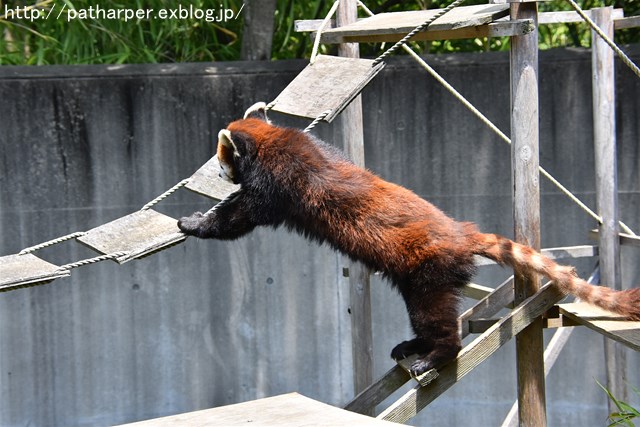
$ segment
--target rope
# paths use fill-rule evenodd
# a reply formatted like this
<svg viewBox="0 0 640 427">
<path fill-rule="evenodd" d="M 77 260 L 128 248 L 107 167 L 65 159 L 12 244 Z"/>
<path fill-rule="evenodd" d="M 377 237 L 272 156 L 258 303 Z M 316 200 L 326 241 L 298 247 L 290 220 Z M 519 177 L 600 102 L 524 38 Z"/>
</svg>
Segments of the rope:
<svg viewBox="0 0 640 427">
<path fill-rule="evenodd" d="M 635 64 L 631 60 L 602 30 L 592 19 L 587 16 L 577 3 L 573 0 L 567 0 L 570 4 L 575 10 L 582 18 L 611 48 L 615 52 L 625 65 L 626 65 L 640 78 L 640 68 Z"/>
<path fill-rule="evenodd" d="M 308 132 L 314 128 L 317 124 L 329 115 L 332 111 L 333 110 L 325 110 L 325 111 L 321 113 L 303 130 L 304 133 Z"/>
<path fill-rule="evenodd" d="M 190 182 L 190 178 L 188 178 L 181 181 L 159 196 L 142 207 L 141 210 L 147 210 L 160 202 L 168 197 L 179 189 L 186 185 Z"/>
<path fill-rule="evenodd" d="M 59 271 L 64 270 L 68 270 L 82 266 L 91 264 L 99 262 L 106 260 L 112 260 L 127 254 L 127 252 L 121 252 L 117 252 L 110 254 L 95 257 L 67 264 L 59 267 L 58 269 Z"/>
<path fill-rule="evenodd" d="M 429 26 L 433 22 L 464 2 L 466 0 L 456 0 L 443 9 L 440 9 L 437 13 L 422 24 L 418 26 L 390 48 L 377 58 L 374 60 L 373 65 L 374 66 L 383 61 L 390 55 L 408 42 L 412 38 L 418 33 L 422 31 Z M 358 3 L 362 4 L 361 2 Z"/>
<path fill-rule="evenodd" d="M 204 216 L 208 216 L 209 215 L 218 209 L 235 201 L 242 191 L 242 188 L 241 188 L 226 196 L 226 197 L 217 204 L 215 205 L 204 214 Z"/>
<path fill-rule="evenodd" d="M 321 34 L 324 29 L 329 23 L 331 18 L 335 13 L 339 4 L 339 0 L 335 0 L 330 10 L 322 22 L 316 33 L 313 47 L 310 60 L 310 64 L 313 64 L 315 62 L 318 52 L 320 42 Z"/>
<path fill-rule="evenodd" d="M 64 236 L 36 245 L 26 248 L 19 252 L 19 255 L 23 255 L 34 252 L 41 249 L 57 244 L 61 243 L 68 240 L 83 236 L 87 232 L 77 232 Z"/>
<path fill-rule="evenodd" d="M 413 58 L 457 99 L 478 118 L 508 144 L 511 144 L 511 139 L 503 132 L 450 84 L 416 53 L 405 44 L 401 47 Z M 539 169 L 540 173 L 589 215 L 599 223 L 602 223 L 602 218 L 584 203 L 568 189 L 564 186 L 540 165 Z M 374 13 L 363 4 L 362 1 L 358 1 L 358 5 L 370 16 L 374 16 Z M 620 221 L 620 225 L 621 229 L 630 234 L 635 235 L 627 225 Z"/>
</svg>

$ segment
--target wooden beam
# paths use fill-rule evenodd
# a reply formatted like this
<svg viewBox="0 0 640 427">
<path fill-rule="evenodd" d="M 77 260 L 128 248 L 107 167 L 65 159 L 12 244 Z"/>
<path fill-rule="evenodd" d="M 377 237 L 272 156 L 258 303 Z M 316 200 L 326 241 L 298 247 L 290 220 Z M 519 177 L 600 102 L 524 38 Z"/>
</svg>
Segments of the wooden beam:
<svg viewBox="0 0 640 427">
<path fill-rule="evenodd" d="M 377 418 L 395 422 L 404 423 L 456 383 L 467 374 L 485 360 L 517 334 L 537 319 L 564 296 L 554 286 L 549 285 L 544 287 L 535 295 L 527 299 L 506 316 L 467 346 L 462 350 L 456 359 L 439 370 L 439 377 L 424 387 L 418 385 L 408 392 L 400 399 L 380 414 Z"/>
<path fill-rule="evenodd" d="M 627 17 L 619 18 L 615 19 L 614 24 L 614 28 L 615 30 L 640 27 L 640 16 L 633 16 L 631 17 Z"/>
<path fill-rule="evenodd" d="M 577 12 L 573 11 L 555 11 L 553 12 L 544 12 L 539 14 L 539 25 L 557 24 L 568 23 L 576 23 L 585 22 L 582 18 Z M 619 8 L 613 10 L 613 15 L 614 19 L 621 19 L 624 15 L 623 9 Z M 591 10 L 584 11 L 589 17 L 593 16 Z"/>
<path fill-rule="evenodd" d="M 352 329 L 352 347 L 354 374 L 354 386 L 355 394 L 358 394 L 373 383 L 373 348 L 371 307 L 370 272 L 362 263 L 349 263 L 350 309 Z M 344 141 L 344 150 L 348 157 L 357 165 L 365 167 L 362 102 L 359 94 L 343 111 L 341 115 L 341 128 Z M 344 26 L 356 21 L 357 16 L 357 0 L 342 0 L 339 5 L 336 14 L 336 21 L 338 26 Z M 339 57 L 359 58 L 359 46 L 355 44 L 341 44 L 338 48 Z"/>
<path fill-rule="evenodd" d="M 511 146 L 515 241 L 538 250 L 540 249 L 540 213 L 539 154 L 538 53 L 537 3 L 511 3 L 511 19 L 532 19 L 537 29 L 526 35 L 511 38 Z M 546 411 L 542 318 L 539 318 L 519 334 L 516 339 L 519 417 L 520 426 L 547 426 Z M 515 299 L 516 305 L 535 293 L 539 285 L 539 277 L 535 274 L 515 271 Z"/>
<path fill-rule="evenodd" d="M 400 365 L 395 365 L 391 369 L 373 384 L 361 392 L 350 402 L 343 408 L 347 410 L 363 414 L 368 414 L 372 413 L 376 406 L 387 398 L 412 378 Z"/>
<path fill-rule="evenodd" d="M 615 134 L 615 90 L 614 51 L 592 30 L 592 77 L 594 142 L 597 210 L 603 221 L 599 225 L 599 235 L 601 282 L 615 289 L 622 289 L 621 275 L 619 231 L 616 147 Z M 605 339 L 604 347 L 608 387 L 615 396 L 624 401 L 628 399 L 627 387 L 623 380 L 626 376 L 626 356 L 623 348 L 619 344 Z M 593 20 L 608 37 L 613 38 L 614 32 L 611 7 L 591 9 Z M 611 413 L 616 410 L 615 403 L 608 401 L 609 409 Z"/>
</svg>

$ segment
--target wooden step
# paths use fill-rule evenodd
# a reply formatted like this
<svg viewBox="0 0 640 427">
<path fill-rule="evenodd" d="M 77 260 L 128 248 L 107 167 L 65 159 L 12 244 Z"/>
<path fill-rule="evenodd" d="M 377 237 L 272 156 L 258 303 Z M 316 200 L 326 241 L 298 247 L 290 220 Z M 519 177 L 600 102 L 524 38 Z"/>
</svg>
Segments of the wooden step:
<svg viewBox="0 0 640 427">
<path fill-rule="evenodd" d="M 32 285 L 44 283 L 60 278 L 70 276 L 69 269 L 63 269 L 31 254 L 25 254 L 23 255 L 12 255 L 0 257 L 0 291 Z"/>
<path fill-rule="evenodd" d="M 90 230 L 84 236 L 78 237 L 78 241 L 103 254 L 110 254 L 121 252 L 127 253 L 115 259 L 120 265 L 128 261 L 146 256 L 184 241 L 186 237 L 178 228 L 176 219 L 149 209 L 139 211 Z"/>
<path fill-rule="evenodd" d="M 339 57 L 326 55 L 318 55 L 315 62 L 309 64 L 296 77 L 278 96 L 273 103 L 272 110 L 291 115 L 315 119 L 325 114 L 323 121 L 331 122 L 364 88 L 377 74 L 384 66 L 383 62 L 374 65 L 374 61 L 365 59 Z"/>
<path fill-rule="evenodd" d="M 221 169 L 216 155 L 208 161 L 189 178 L 189 182 L 184 187 L 197 193 L 218 201 L 225 199 L 231 193 L 238 190 L 240 186 L 228 182 L 219 177 Z"/>
</svg>

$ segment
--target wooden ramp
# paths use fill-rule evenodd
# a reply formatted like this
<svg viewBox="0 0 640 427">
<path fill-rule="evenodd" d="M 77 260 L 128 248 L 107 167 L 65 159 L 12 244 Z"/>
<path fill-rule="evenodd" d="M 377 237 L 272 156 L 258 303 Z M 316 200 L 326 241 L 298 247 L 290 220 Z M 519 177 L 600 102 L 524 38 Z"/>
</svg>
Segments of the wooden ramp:
<svg viewBox="0 0 640 427">
<path fill-rule="evenodd" d="M 306 397 L 297 393 L 291 393 L 277 396 L 226 406 L 149 420 L 125 425 L 139 427 L 152 426 L 156 427 L 212 426 L 223 426 L 227 427 L 240 426 L 278 426 L 287 427 L 310 426 L 334 426 L 338 427 L 347 426 L 393 426 L 399 424 L 376 419 L 328 405 Z"/>
</svg>

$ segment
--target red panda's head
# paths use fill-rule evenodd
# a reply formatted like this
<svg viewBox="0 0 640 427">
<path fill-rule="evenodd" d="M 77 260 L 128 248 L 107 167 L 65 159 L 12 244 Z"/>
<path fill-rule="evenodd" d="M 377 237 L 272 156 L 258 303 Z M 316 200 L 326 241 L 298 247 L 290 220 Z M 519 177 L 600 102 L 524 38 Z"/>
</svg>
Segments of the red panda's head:
<svg viewBox="0 0 640 427">
<path fill-rule="evenodd" d="M 271 124 L 266 114 L 266 106 L 265 102 L 259 102 L 250 107 L 245 113 L 243 119 L 230 123 L 227 128 L 220 131 L 218 135 L 217 157 L 221 168 L 220 177 L 235 184 L 240 184 L 239 174 L 241 174 L 241 163 L 246 163 L 256 156 L 260 148 L 279 138 L 273 138 L 279 129 Z"/>
</svg>

